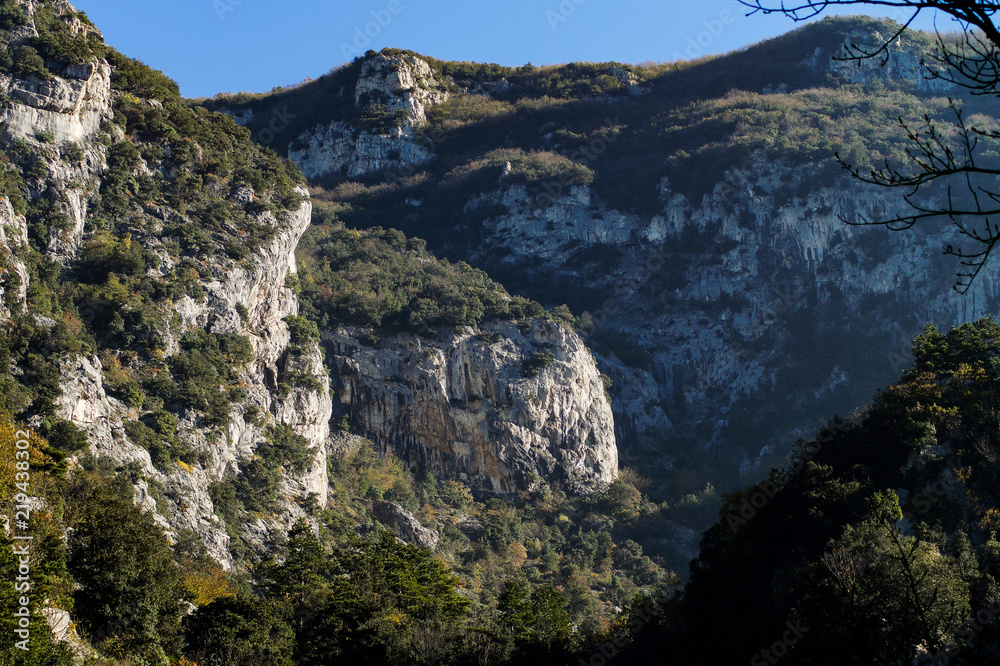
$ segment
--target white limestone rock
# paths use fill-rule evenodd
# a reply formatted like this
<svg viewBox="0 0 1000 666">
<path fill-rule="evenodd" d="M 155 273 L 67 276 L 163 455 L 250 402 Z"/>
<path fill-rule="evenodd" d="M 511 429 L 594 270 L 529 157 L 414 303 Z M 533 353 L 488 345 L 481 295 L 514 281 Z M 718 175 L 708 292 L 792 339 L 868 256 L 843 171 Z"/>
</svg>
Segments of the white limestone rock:
<svg viewBox="0 0 1000 666">
<path fill-rule="evenodd" d="M 493 493 L 511 493 L 532 487 L 539 482 L 561 483 L 579 493 L 608 485 L 617 477 L 618 459 L 612 416 L 601 377 L 588 350 L 576 334 L 546 320 L 533 319 L 530 331 L 522 332 L 513 321 L 486 324 L 479 330 L 467 327 L 436 342 L 404 334 L 381 342 L 374 348 L 359 342 L 356 331 L 341 329 L 324 335 L 338 410 L 349 414 L 353 428 L 385 450 L 389 448 L 418 471 L 430 470 L 438 478 L 465 481 L 472 489 Z M 536 354 L 552 353 L 554 360 L 533 376 L 525 376 L 524 364 Z"/>
<path fill-rule="evenodd" d="M 396 169 L 425 162 L 433 157 L 433 144 L 417 140 L 417 129 L 426 124 L 426 113 L 429 108 L 447 101 L 449 95 L 435 78 L 430 66 L 424 60 L 408 55 L 385 55 L 378 53 L 365 57 L 353 95 L 356 107 L 362 109 L 371 106 L 388 113 L 397 113 L 399 124 L 384 134 L 358 129 L 339 121 L 319 125 L 305 132 L 290 146 L 288 155 L 309 178 L 333 174 L 356 176 L 387 169 Z"/>
</svg>

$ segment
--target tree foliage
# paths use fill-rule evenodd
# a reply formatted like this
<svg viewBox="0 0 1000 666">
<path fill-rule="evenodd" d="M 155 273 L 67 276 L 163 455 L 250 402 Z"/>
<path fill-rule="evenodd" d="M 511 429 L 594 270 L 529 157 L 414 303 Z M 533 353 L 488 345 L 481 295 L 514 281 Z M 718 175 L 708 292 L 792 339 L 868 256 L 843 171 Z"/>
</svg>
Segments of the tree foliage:
<svg viewBox="0 0 1000 666">
<path fill-rule="evenodd" d="M 166 652 L 176 652 L 180 626 L 180 603 L 184 596 L 179 572 L 168 543 L 152 516 L 116 494 L 110 487 L 99 485 L 93 491 L 71 536 L 69 568 L 79 588 L 74 594 L 77 616 L 87 636 L 110 651 L 165 662 Z"/>
</svg>

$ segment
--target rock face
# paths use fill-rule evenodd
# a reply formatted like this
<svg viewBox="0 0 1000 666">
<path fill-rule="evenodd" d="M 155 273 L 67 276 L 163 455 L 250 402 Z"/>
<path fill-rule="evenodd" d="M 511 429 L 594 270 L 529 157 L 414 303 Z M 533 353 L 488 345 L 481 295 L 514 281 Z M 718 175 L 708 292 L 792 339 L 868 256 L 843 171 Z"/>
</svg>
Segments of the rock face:
<svg viewBox="0 0 1000 666">
<path fill-rule="evenodd" d="M 651 86 L 642 84 L 634 73 L 622 67 L 617 66 L 613 66 L 608 70 L 608 74 L 618 80 L 627 89 L 629 94 L 635 96 L 641 96 L 647 94 L 651 91 Z"/>
<path fill-rule="evenodd" d="M 357 107 L 362 108 L 373 105 L 389 111 L 403 111 L 403 127 L 418 127 L 426 123 L 426 109 L 448 100 L 448 94 L 440 89 L 429 65 L 422 59 L 410 55 L 390 56 L 376 53 L 368 56 L 363 62 L 360 76 L 355 89 L 355 102 Z"/>
<path fill-rule="evenodd" d="M 392 449 L 419 472 L 432 471 L 436 477 L 465 480 L 474 490 L 506 494 L 546 480 L 558 482 L 577 492 L 608 484 L 616 478 L 618 463 L 611 411 L 600 375 L 590 354 L 577 335 L 553 323 L 535 319 L 524 333 L 512 321 L 489 324 L 478 330 L 467 328 L 437 342 L 406 334 L 379 342 L 374 348 L 359 341 L 355 331 L 340 330 L 324 335 L 337 410 L 349 415 L 353 428 L 381 447 Z"/>
<path fill-rule="evenodd" d="M 263 544 L 272 529 L 284 530 L 288 523 L 306 514 L 302 508 L 311 498 L 324 505 L 327 491 L 325 451 L 332 405 L 321 353 L 316 342 L 292 346 L 285 318 L 298 313 L 298 301 L 284 280 L 296 271 L 294 251 L 312 216 L 309 200 L 284 216 L 265 210 L 253 213 L 255 223 L 273 231 L 255 251 L 239 262 L 220 253 L 196 266 L 201 300 L 186 295 L 163 306 L 166 324 L 161 333 L 166 358 L 177 352 L 184 333 L 197 329 L 244 336 L 250 341 L 252 359 L 241 371 L 240 384 L 247 397 L 231 407 L 231 416 L 220 437 L 209 439 L 210 430 L 193 410 L 180 415 L 175 441 L 196 451 L 202 463 L 193 467 L 174 462 L 164 469 L 155 467 L 147 450 L 129 439 L 126 423 L 139 420 L 145 413 L 109 395 L 104 369 L 97 356 L 64 356 L 58 363 L 63 394 L 56 401 L 56 413 L 86 431 L 92 454 L 136 471 L 135 502 L 152 512 L 170 535 L 186 528 L 200 537 L 211 555 L 226 568 L 232 564 L 226 527 L 218 516 L 209 493 L 210 485 L 232 474 L 267 441 L 274 426 L 285 426 L 305 438 L 314 456 L 304 473 L 282 475 L 279 509 L 244 532 L 252 543 Z M 51 230 L 47 258 L 70 266 L 83 239 L 94 232 L 84 228 L 93 196 L 101 187 L 106 149 L 97 136 L 103 121 L 112 118 L 111 67 L 101 59 L 88 64 L 63 68 L 49 79 L 0 77 L 0 89 L 11 101 L 0 110 L 0 141 L 9 154 L 19 154 L 12 146 L 25 144 L 45 168 L 27 175 L 29 190 L 50 193 L 54 213 L 65 216 L 64 228 Z M 21 256 L 27 245 L 26 221 L 6 198 L 0 202 L 0 264 L 3 270 L 4 315 L 10 317 L 10 306 L 23 307 L 29 276 Z M 158 277 L 168 275 L 177 264 L 158 237 L 154 223 L 148 235 L 128 239 L 142 244 L 160 265 L 147 269 Z M 29 23 L 13 32 L 13 43 L 38 35 L 33 23 L 37 2 L 24 1 Z M 158 219 L 199 223 L 164 205 L 151 206 Z M 236 204 L 255 200 L 255 192 L 248 187 L 229 195 Z M 97 31 L 74 16 L 66 21 L 72 31 Z M 289 378 L 311 375 L 315 381 L 302 385 Z M 36 316 L 37 326 L 55 326 L 56 321 Z M 121 130 L 110 124 L 111 140 L 121 140 Z M 70 5 L 56 2 L 55 11 L 72 11 Z M 145 100 L 149 107 L 160 104 L 155 100 Z"/>
<path fill-rule="evenodd" d="M 996 266 L 980 277 L 967 297 L 952 291 L 955 266 L 941 256 L 942 243 L 956 240 L 933 227 L 897 234 L 878 228 L 847 226 L 840 219 L 883 218 L 901 205 L 895 193 L 863 185 L 821 167 L 770 161 L 759 153 L 743 165 L 731 169 L 701 201 L 691 201 L 672 190 L 669 181 L 660 182 L 661 214 L 645 217 L 610 209 L 586 187 L 572 187 L 546 208 L 537 207 L 522 186 L 507 187 L 473 200 L 468 207 L 507 211 L 486 220 L 477 262 L 543 272 L 544 279 L 572 285 L 585 293 L 608 295 L 590 305 L 601 370 L 614 378 L 614 409 L 619 442 L 626 444 L 626 464 L 642 466 L 650 458 L 667 467 L 673 462 L 664 441 L 704 446 L 736 458 L 745 474 L 755 474 L 761 461 L 798 436 L 808 436 L 832 413 L 848 414 L 906 366 L 910 340 L 929 320 L 946 327 L 995 310 L 998 295 Z"/>
<path fill-rule="evenodd" d="M 438 533 L 425 527 L 408 511 L 396 503 L 378 500 L 373 503 L 373 514 L 375 518 L 402 540 L 413 545 L 430 549 L 435 549 L 440 539 Z"/>
<path fill-rule="evenodd" d="M 928 48 L 926 44 L 917 44 L 908 34 L 896 37 L 884 52 L 878 51 L 893 34 L 875 28 L 867 30 L 856 30 L 849 32 L 840 48 L 832 52 L 818 47 L 806 62 L 813 70 L 828 71 L 841 79 L 849 82 L 869 85 L 873 83 L 891 84 L 903 82 L 912 85 L 919 91 L 947 93 L 956 87 L 947 80 L 928 75 L 928 65 L 926 55 Z M 854 59 L 845 56 L 878 52 L 877 57 Z M 932 66 L 931 71 L 940 71 Z"/>
<path fill-rule="evenodd" d="M 191 529 L 203 540 L 211 555 L 226 567 L 230 566 L 229 537 L 207 490 L 215 482 L 239 470 L 240 462 L 268 439 L 267 426 L 283 424 L 307 439 L 314 458 L 303 475 L 285 474 L 279 511 L 272 519 L 250 527 L 249 542 L 263 546 L 273 525 L 287 525 L 305 514 L 299 505 L 313 496 L 321 507 L 327 500 L 325 449 L 332 406 L 322 356 L 315 344 L 295 356 L 289 354 L 290 337 L 283 317 L 298 313 L 298 304 L 292 292 L 283 286 L 285 277 L 294 267 L 294 249 L 310 218 L 310 206 L 306 203 L 265 248 L 247 264 L 237 266 L 202 285 L 208 295 L 201 304 L 187 297 L 177 303 L 178 328 L 171 332 L 173 348 L 188 329 L 205 328 L 219 333 L 236 332 L 249 336 L 253 349 L 253 360 L 243 372 L 242 382 L 250 397 L 234 409 L 223 441 L 210 442 L 193 413 L 181 422 L 176 437 L 208 457 L 205 466 L 189 468 L 177 465 L 167 472 L 155 468 L 147 451 L 128 440 L 124 425 L 125 420 L 137 420 L 141 414 L 105 393 L 101 363 L 97 358 L 67 358 L 61 366 L 63 392 L 57 403 L 59 414 L 85 430 L 93 452 L 122 464 L 138 463 L 144 477 L 163 489 L 163 507 L 158 507 L 147 480 L 137 483 L 137 500 L 151 511 L 167 530 Z M 292 372 L 305 372 L 319 379 L 321 389 L 294 386 L 286 396 L 277 387 Z M 243 305 L 249 314 L 245 325 L 235 307 Z M 246 416 L 251 413 L 266 415 L 263 422 Z"/>
<path fill-rule="evenodd" d="M 26 221 L 23 215 L 17 215 L 9 199 L 0 199 L 0 266 L 2 270 L 0 274 L 0 318 L 7 319 L 11 314 L 9 306 L 20 307 L 25 304 L 29 277 L 27 268 L 20 256 L 27 247 L 28 242 Z"/>
<path fill-rule="evenodd" d="M 92 141 L 103 121 L 112 117 L 111 67 L 102 60 L 85 64 L 65 67 L 48 81 L 33 78 L 21 79 L 0 73 L 0 90 L 5 91 L 12 103 L 0 109 L 0 142 L 9 147 L 23 141 L 35 152 L 48 153 L 46 178 L 35 184 L 40 187 L 50 183 L 64 195 L 56 203 L 57 210 L 69 219 L 66 231 L 54 231 L 49 255 L 63 263 L 74 255 L 83 235 L 88 193 L 84 184 L 92 182 L 95 176 L 106 167 L 104 146 Z M 66 22 L 71 32 L 100 34 L 96 28 L 75 18 Z M 32 20 L 27 25 L 15 31 L 13 44 L 38 35 Z M 61 160 L 60 155 L 69 145 L 76 145 L 82 149 L 81 159 Z M 39 3 L 28 0 L 21 3 L 33 18 Z M 56 11 L 73 11 L 68 3 L 53 3 Z"/>
<path fill-rule="evenodd" d="M 397 169 L 431 159 L 433 145 L 418 141 L 416 130 L 425 124 L 427 109 L 448 100 L 448 94 L 436 80 L 430 67 L 425 61 L 410 55 L 388 56 L 375 52 L 364 59 L 354 92 L 355 107 L 360 110 L 369 110 L 391 117 L 394 126 L 387 131 L 360 130 L 339 121 L 317 126 L 301 135 L 289 148 L 289 157 L 311 178 L 332 174 L 356 176 L 387 169 Z"/>
</svg>

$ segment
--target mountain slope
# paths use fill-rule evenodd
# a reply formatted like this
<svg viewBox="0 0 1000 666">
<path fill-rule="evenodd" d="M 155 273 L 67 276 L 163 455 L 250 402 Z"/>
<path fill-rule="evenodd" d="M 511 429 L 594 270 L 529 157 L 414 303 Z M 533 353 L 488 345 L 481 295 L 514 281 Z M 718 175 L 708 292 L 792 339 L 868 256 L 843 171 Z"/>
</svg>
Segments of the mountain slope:
<svg viewBox="0 0 1000 666">
<path fill-rule="evenodd" d="M 706 532 L 685 593 L 666 606 L 657 627 L 650 626 L 620 663 L 644 663 L 670 643 L 678 664 L 768 662 L 778 656 L 788 664 L 996 663 L 997 657 L 998 564 L 996 471 L 997 322 L 989 317 L 942 333 L 930 326 L 913 341 L 914 362 L 900 381 L 880 391 L 868 409 L 849 420 L 835 420 L 796 447 L 796 463 L 772 472 L 765 481 L 729 496 L 720 514 L 720 521 Z M 712 640 L 722 632 L 726 641 Z"/>
<path fill-rule="evenodd" d="M 285 540 L 304 531 L 321 535 L 323 552 L 368 552 L 384 569 L 373 585 L 385 586 L 416 567 L 436 598 L 451 598 L 447 620 L 460 626 L 496 616 L 498 591 L 515 575 L 531 590 L 572 583 L 575 622 L 598 628 L 631 593 L 651 590 L 671 576 L 632 539 L 639 511 L 659 513 L 631 483 L 620 482 L 612 419 L 604 385 L 590 355 L 561 312 L 547 312 L 536 302 L 512 296 L 478 270 L 441 261 L 397 232 L 360 234 L 314 216 L 302 175 L 293 164 L 257 144 L 230 118 L 182 100 L 174 81 L 105 45 L 97 28 L 65 2 L 0 2 L 0 365 L 0 470 L 5 579 L 0 598 L 16 603 L 14 539 L 33 534 L 31 617 L 37 659 L 54 664 L 86 657 L 163 664 L 185 655 L 185 638 L 199 635 L 181 619 L 191 611 L 240 594 L 273 595 L 264 572 L 283 565 Z M 369 614 L 393 612 L 400 643 L 424 648 L 424 624 L 436 616 L 401 599 L 391 612 L 382 588 L 359 591 Z M 348 320 L 318 329 L 324 310 L 380 317 L 400 335 L 379 340 Z M 31 487 L 15 457 L 19 429 L 30 433 Z M 369 441 L 349 432 L 371 418 L 393 436 Z M 604 505 L 626 507 L 613 536 L 605 534 Z M 295 250 L 308 230 L 304 261 L 312 270 L 310 282 L 300 279 Z M 579 543 L 600 543 L 602 559 L 579 556 Z M 327 367 L 353 366 L 331 386 Z M 509 551 L 531 575 L 502 564 Z M 402 546 L 384 535 L 392 532 L 422 547 Z M 20 664 L 17 649 L 5 643 L 0 652 Z M 28 502 L 33 518 L 11 520 Z M 288 629 L 283 619 L 273 617 L 275 633 Z M 300 292 L 309 303 L 300 316 Z"/>
<path fill-rule="evenodd" d="M 939 257 L 941 246 L 956 239 L 932 228 L 894 236 L 881 229 L 846 227 L 839 219 L 879 218 L 900 205 L 895 193 L 863 186 L 842 173 L 831 157 L 835 150 L 857 166 L 902 160 L 905 137 L 896 118 L 945 117 L 947 85 L 923 78 L 919 63 L 932 42 L 920 32 L 906 36 L 891 52 L 887 66 L 851 67 L 831 59 L 847 40 L 872 43 L 895 28 L 868 18 L 837 18 L 719 58 L 647 68 L 608 63 L 541 68 L 449 63 L 392 49 L 366 56 L 314 82 L 264 95 L 238 95 L 207 100 L 206 107 L 230 112 L 260 140 L 300 162 L 311 177 L 313 196 L 336 205 L 338 218 L 351 228 L 390 227 L 424 238 L 435 252 L 485 270 L 509 289 L 553 306 L 568 305 L 610 379 L 617 435 L 624 459 L 660 481 L 660 492 L 675 497 L 701 488 L 707 480 L 731 489 L 782 457 L 790 437 L 808 433 L 831 412 L 848 413 L 905 366 L 907 342 L 928 319 L 945 326 L 980 315 L 995 306 L 995 274 L 985 275 L 964 299 L 949 292 L 955 268 Z M 982 101 L 968 100 L 967 110 L 994 124 L 995 113 Z"/>
</svg>

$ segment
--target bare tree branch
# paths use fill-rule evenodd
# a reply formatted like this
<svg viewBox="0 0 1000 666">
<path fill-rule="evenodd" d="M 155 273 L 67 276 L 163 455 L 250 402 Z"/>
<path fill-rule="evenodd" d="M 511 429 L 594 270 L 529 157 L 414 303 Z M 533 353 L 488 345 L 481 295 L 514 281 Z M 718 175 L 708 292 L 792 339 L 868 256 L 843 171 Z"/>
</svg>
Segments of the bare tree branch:
<svg viewBox="0 0 1000 666">
<path fill-rule="evenodd" d="M 960 260 L 955 290 L 966 294 L 1000 243 L 1000 160 L 1000 128 L 982 128 L 969 123 L 955 99 L 948 99 L 954 119 L 944 130 L 927 114 L 917 126 L 898 119 L 908 141 L 906 169 L 891 165 L 887 159 L 881 168 L 859 169 L 836 156 L 841 165 L 860 181 L 882 187 L 906 189 L 902 198 L 911 211 L 888 219 L 842 220 L 850 225 L 880 225 L 894 231 L 905 231 L 926 220 L 945 220 L 975 245 L 972 251 L 946 244 L 944 253 Z M 927 80 L 941 80 L 975 95 L 1000 95 L 1000 33 L 993 19 L 1000 10 L 1000 2 L 968 0 L 799 0 L 771 2 L 764 0 L 738 0 L 750 10 L 747 15 L 781 13 L 796 21 L 808 21 L 831 7 L 876 6 L 913 11 L 908 20 L 888 38 L 873 47 L 854 44 L 845 45 L 846 55 L 835 59 L 860 61 L 883 56 L 882 65 L 889 61 L 892 45 L 924 10 L 937 10 L 956 19 L 962 27 L 962 37 L 951 41 L 937 32 L 934 51 L 924 63 Z"/>
</svg>

